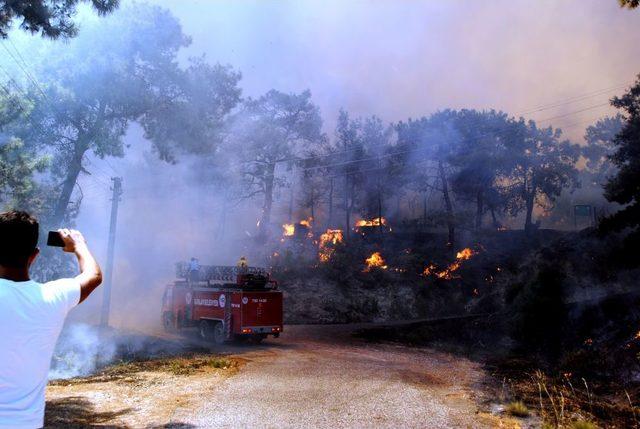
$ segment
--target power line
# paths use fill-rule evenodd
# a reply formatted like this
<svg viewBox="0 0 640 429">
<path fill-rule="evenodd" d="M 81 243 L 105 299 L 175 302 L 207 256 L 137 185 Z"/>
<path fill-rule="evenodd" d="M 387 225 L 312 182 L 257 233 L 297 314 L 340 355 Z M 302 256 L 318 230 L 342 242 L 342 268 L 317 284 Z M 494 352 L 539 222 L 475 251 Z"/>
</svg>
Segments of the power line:
<svg viewBox="0 0 640 429">
<path fill-rule="evenodd" d="M 544 122 L 552 120 L 558 119 L 578 113 L 579 113 L 597 108 L 605 106 L 610 106 L 609 102 L 596 105 L 592 106 L 579 110 L 565 114 L 559 115 L 552 117 L 540 120 L 540 122 Z"/>
<path fill-rule="evenodd" d="M 13 43 L 11 42 L 18 55 L 23 61 L 24 65 L 19 62 L 11 51 L 7 47 L 3 40 L 0 40 L 3 47 L 7 52 L 13 60 L 19 67 L 27 77 L 36 87 L 46 100 L 47 96 L 37 80 L 33 77 L 25 67 L 26 63 L 21 55 Z"/>
<path fill-rule="evenodd" d="M 515 115 L 521 115 L 535 113 L 552 108 L 558 107 L 587 99 L 596 96 L 603 95 L 614 90 L 622 89 L 630 85 L 628 82 L 624 84 L 620 84 L 581 95 L 575 96 L 567 99 L 563 101 L 556 102 L 534 108 L 530 110 L 521 111 L 516 113 Z"/>
</svg>

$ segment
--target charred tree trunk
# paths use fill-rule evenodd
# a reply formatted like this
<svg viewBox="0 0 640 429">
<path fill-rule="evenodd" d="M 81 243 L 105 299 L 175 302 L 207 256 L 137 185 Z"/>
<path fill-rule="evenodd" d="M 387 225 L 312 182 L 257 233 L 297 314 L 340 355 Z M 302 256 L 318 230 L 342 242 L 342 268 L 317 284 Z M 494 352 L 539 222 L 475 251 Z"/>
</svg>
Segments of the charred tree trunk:
<svg viewBox="0 0 640 429">
<path fill-rule="evenodd" d="M 483 204 L 484 206 L 483 195 L 483 191 L 479 190 L 476 195 L 477 199 L 476 203 L 477 203 L 476 217 L 475 222 L 475 228 L 476 230 L 480 230 L 482 225 L 482 218 L 484 209 Z"/>
<path fill-rule="evenodd" d="M 443 198 L 444 198 L 447 215 L 448 239 L 448 243 L 446 244 L 450 247 L 453 247 L 455 242 L 455 224 L 454 219 L 453 208 L 448 188 L 448 184 L 442 161 L 438 161 L 438 170 L 442 185 Z"/>
<path fill-rule="evenodd" d="M 267 171 L 267 175 L 265 176 L 264 199 L 261 222 L 260 235 L 264 237 L 267 235 L 268 227 L 270 223 L 270 219 L 273 201 L 274 181 L 275 168 L 275 164 L 268 164 Z"/>
</svg>

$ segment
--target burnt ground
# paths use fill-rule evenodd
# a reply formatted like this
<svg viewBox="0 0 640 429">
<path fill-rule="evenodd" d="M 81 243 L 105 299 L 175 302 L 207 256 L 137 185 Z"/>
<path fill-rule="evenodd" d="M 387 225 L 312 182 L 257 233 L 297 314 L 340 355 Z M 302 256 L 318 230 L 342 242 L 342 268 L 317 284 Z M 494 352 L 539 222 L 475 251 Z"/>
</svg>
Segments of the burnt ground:
<svg viewBox="0 0 640 429">
<path fill-rule="evenodd" d="M 191 352 L 179 357 L 167 356 L 121 363 L 104 368 L 92 376 L 52 382 L 47 389 L 46 427 L 228 427 L 251 426 L 274 427 L 420 427 L 441 428 L 520 427 L 529 420 L 514 420 L 479 404 L 486 403 L 484 390 L 489 375 L 479 364 L 465 358 L 427 348 L 368 342 L 353 336 L 355 332 L 372 325 L 325 325 L 321 326 L 287 326 L 281 338 L 267 341 L 260 345 L 213 347 L 192 339 L 185 340 L 198 348 L 205 347 L 209 352 Z M 185 341 L 177 338 L 170 341 Z"/>
<path fill-rule="evenodd" d="M 599 314 L 593 309 L 586 308 L 586 312 L 593 324 L 601 324 L 603 330 L 610 331 L 611 339 L 592 332 L 577 346 L 567 337 L 563 338 L 564 355 L 555 361 L 532 347 L 521 347 L 508 337 L 510 318 L 504 314 L 481 315 L 370 326 L 358 331 L 355 335 L 372 344 L 401 344 L 416 347 L 426 347 L 466 358 L 480 366 L 486 375 L 482 390 L 485 395 L 480 397 L 480 407 L 495 411 L 506 404 L 522 401 L 530 412 L 540 417 L 552 427 L 571 427 L 578 422 L 594 424 L 586 427 L 626 428 L 639 426 L 640 385 L 637 375 L 637 353 L 640 337 L 631 333 L 623 337 L 608 314 Z M 620 308 L 621 303 L 638 302 L 638 296 L 623 295 L 619 297 L 612 297 L 594 304 L 601 313 L 608 307 Z M 635 362 L 622 362 L 620 354 L 628 353 Z M 569 313 L 579 307 L 584 311 L 582 303 L 568 306 Z M 575 330 L 574 321 L 566 328 Z"/>
</svg>

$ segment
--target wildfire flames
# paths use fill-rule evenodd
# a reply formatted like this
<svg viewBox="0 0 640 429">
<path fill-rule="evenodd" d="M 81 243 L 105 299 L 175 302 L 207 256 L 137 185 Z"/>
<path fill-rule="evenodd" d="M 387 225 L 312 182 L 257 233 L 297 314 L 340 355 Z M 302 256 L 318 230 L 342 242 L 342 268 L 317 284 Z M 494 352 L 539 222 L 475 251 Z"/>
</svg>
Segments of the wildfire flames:
<svg viewBox="0 0 640 429">
<path fill-rule="evenodd" d="M 286 223 L 282 225 L 283 229 L 283 237 L 291 237 L 295 235 L 296 223 Z M 299 221 L 298 224 L 310 229 L 313 219 L 314 218 L 310 217 L 309 218 Z M 311 237 L 311 233 L 309 233 L 308 236 Z"/>
<path fill-rule="evenodd" d="M 319 258 L 321 262 L 328 262 L 335 250 L 335 249 L 331 247 L 343 241 L 343 233 L 341 229 L 328 229 L 325 233 L 321 234 L 319 242 Z"/>
<path fill-rule="evenodd" d="M 474 254 L 473 250 L 469 248 L 466 248 L 462 250 L 458 252 L 457 251 L 456 258 L 459 260 L 467 260 L 471 258 Z"/>
<path fill-rule="evenodd" d="M 291 223 L 292 224 L 285 224 L 281 225 L 283 226 L 284 233 L 283 231 L 283 236 L 287 237 L 289 236 L 293 236 L 295 231 L 295 224 Z"/>
<path fill-rule="evenodd" d="M 436 277 L 441 279 L 450 280 L 455 277 L 454 273 L 461 267 L 463 261 L 470 259 L 473 255 L 477 254 L 470 248 L 466 248 L 456 253 L 456 260 L 449 265 L 446 269 L 442 270 L 438 270 L 434 264 L 431 264 L 424 269 L 423 274 L 425 276 L 435 275 Z"/>
<path fill-rule="evenodd" d="M 386 219 L 383 217 L 379 217 L 368 220 L 359 220 L 355 223 L 356 228 L 361 227 L 371 227 L 382 226 L 386 225 Z"/>
<path fill-rule="evenodd" d="M 381 252 L 374 252 L 370 257 L 365 260 L 366 266 L 366 267 L 363 272 L 367 272 L 374 268 L 387 269 L 387 265 L 386 265 L 384 260 L 380 253 Z"/>
</svg>

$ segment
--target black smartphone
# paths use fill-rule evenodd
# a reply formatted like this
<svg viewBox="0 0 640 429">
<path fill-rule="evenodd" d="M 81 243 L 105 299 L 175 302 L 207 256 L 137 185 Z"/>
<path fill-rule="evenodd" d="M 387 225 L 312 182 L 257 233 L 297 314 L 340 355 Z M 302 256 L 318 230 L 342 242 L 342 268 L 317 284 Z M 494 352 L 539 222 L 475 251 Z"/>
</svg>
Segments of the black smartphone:
<svg viewBox="0 0 640 429">
<path fill-rule="evenodd" d="M 58 231 L 50 231 L 48 232 L 47 245 L 49 246 L 60 247 L 64 247 L 65 245 L 63 240 L 62 237 Z"/>
</svg>

